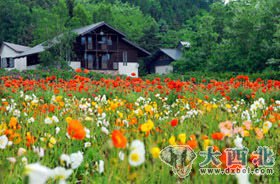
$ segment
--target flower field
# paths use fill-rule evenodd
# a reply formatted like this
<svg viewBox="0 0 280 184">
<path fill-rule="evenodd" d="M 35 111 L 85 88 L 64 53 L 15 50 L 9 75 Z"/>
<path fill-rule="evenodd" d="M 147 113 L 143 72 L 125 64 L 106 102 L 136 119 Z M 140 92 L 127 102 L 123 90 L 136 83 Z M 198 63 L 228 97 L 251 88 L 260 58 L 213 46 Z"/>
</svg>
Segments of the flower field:
<svg viewBox="0 0 280 184">
<path fill-rule="evenodd" d="M 95 80 L 87 77 L 87 73 L 82 76 L 78 74 L 71 80 L 64 80 L 54 76 L 36 80 L 24 79 L 20 77 L 1 77 L 0 92 L 0 183 L 30 183 L 34 184 L 47 183 L 226 183 L 279 183 L 279 168 L 280 164 L 278 158 L 280 151 L 280 81 L 259 79 L 252 81 L 246 76 L 238 76 L 226 81 L 206 80 L 198 81 L 194 78 L 188 81 L 175 81 L 168 78 L 162 80 L 158 78 L 151 80 L 130 77 Z M 249 151 L 246 159 L 248 167 L 253 169 L 261 166 L 253 161 L 256 156 L 253 152 L 260 146 L 266 146 L 273 150 L 276 156 L 273 175 L 252 174 L 248 175 L 201 175 L 199 163 L 203 162 L 204 158 L 199 156 L 199 152 L 207 150 L 208 146 L 212 146 L 214 150 L 223 153 L 218 157 L 221 163 L 217 168 L 227 168 L 224 149 L 229 148 L 240 148 L 247 147 Z M 183 179 L 174 174 L 171 167 L 160 160 L 160 151 L 170 145 L 188 145 L 197 154 L 197 158 L 193 162 L 190 175 Z"/>
</svg>

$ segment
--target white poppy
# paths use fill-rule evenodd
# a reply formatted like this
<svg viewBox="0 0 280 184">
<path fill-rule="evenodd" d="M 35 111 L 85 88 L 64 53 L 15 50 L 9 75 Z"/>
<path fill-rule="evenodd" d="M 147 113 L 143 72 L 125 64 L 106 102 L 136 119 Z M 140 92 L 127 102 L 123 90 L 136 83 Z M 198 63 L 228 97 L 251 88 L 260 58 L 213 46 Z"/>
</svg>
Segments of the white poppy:
<svg viewBox="0 0 280 184">
<path fill-rule="evenodd" d="M 40 157 L 44 157 L 44 149 L 40 147 L 37 147 L 33 146 L 33 152 L 35 153 Z"/>
<path fill-rule="evenodd" d="M 52 177 L 56 180 L 59 180 L 59 184 L 66 184 L 66 179 L 72 174 L 73 170 L 71 169 L 66 170 L 65 168 L 61 167 L 57 167 L 53 169 L 53 173 Z"/>
<path fill-rule="evenodd" d="M 120 151 L 118 155 L 120 160 L 123 161 L 125 156 L 123 151 Z"/>
<path fill-rule="evenodd" d="M 57 135 L 60 131 L 60 128 L 58 127 L 55 128 L 56 133 Z"/>
<path fill-rule="evenodd" d="M 27 151 L 25 148 L 19 148 L 18 151 L 17 155 L 20 156 L 24 155 Z"/>
<path fill-rule="evenodd" d="M 0 137 L 0 149 L 5 149 L 8 144 L 9 140 L 8 142 L 8 139 L 6 135 L 4 135 Z"/>
<path fill-rule="evenodd" d="M 240 138 L 238 134 L 234 140 L 234 143 L 237 148 L 243 148 L 242 142 L 243 140 L 241 137 Z"/>
<path fill-rule="evenodd" d="M 8 157 L 7 159 L 10 163 L 14 164 L 16 162 L 16 158 L 14 157 Z"/>
<path fill-rule="evenodd" d="M 70 161 L 72 170 L 73 169 L 75 169 L 79 167 L 83 161 L 83 153 L 79 151 L 76 153 L 72 153 L 70 156 Z"/>
<path fill-rule="evenodd" d="M 236 173 L 235 177 L 236 176 L 238 183 L 239 184 L 250 184 L 249 180 L 249 176 L 248 172 L 245 172 L 245 173 L 241 171 L 242 172 Z M 246 168 L 241 168 L 244 169 L 246 170 Z"/>
<path fill-rule="evenodd" d="M 67 165 L 67 168 L 70 164 L 71 163 L 70 156 L 66 154 L 62 154 L 60 157 L 60 160 L 63 164 L 64 162 L 66 167 Z"/>
<path fill-rule="evenodd" d="M 58 121 L 60 120 L 56 117 L 58 116 L 52 116 L 52 120 L 56 123 L 60 122 Z"/>
<path fill-rule="evenodd" d="M 32 117 L 27 120 L 28 123 L 31 123 L 35 122 L 35 119 Z"/>
<path fill-rule="evenodd" d="M 41 165 L 42 164 L 36 163 L 32 164 L 30 164 L 25 166 L 25 172 L 24 172 L 29 178 L 29 184 L 45 184 L 48 179 L 53 175 L 53 171 L 49 168 Z"/>
<path fill-rule="evenodd" d="M 102 125 L 101 131 L 107 135 L 109 134 L 109 132 L 107 128 L 103 126 Z"/>
<path fill-rule="evenodd" d="M 21 160 L 24 165 L 27 165 L 28 163 L 28 161 L 26 157 L 22 157 L 22 159 Z"/>
<path fill-rule="evenodd" d="M 85 128 L 86 136 L 86 138 L 90 138 L 90 130 L 87 128 Z"/>
<path fill-rule="evenodd" d="M 144 164 L 145 158 L 145 152 L 142 152 L 144 151 L 140 149 L 136 149 L 130 152 L 132 153 L 129 154 L 129 158 L 128 160 L 130 165 L 134 167 L 136 167 L 142 164 L 143 162 Z"/>
<path fill-rule="evenodd" d="M 44 121 L 45 123 L 46 124 L 52 124 L 53 122 L 53 120 L 51 118 L 47 117 L 47 119 L 46 117 Z"/>
<path fill-rule="evenodd" d="M 86 142 L 84 145 L 85 148 L 87 148 L 91 146 L 91 143 L 90 142 Z"/>
<path fill-rule="evenodd" d="M 99 165 L 98 163 L 99 169 L 98 170 L 100 174 L 104 172 L 104 161 L 103 160 L 99 160 Z"/>
<path fill-rule="evenodd" d="M 130 147 L 132 151 L 138 149 L 136 150 L 140 150 L 140 151 L 145 153 L 145 147 L 143 142 L 139 140 L 136 140 L 132 141 L 132 142 Z"/>
</svg>

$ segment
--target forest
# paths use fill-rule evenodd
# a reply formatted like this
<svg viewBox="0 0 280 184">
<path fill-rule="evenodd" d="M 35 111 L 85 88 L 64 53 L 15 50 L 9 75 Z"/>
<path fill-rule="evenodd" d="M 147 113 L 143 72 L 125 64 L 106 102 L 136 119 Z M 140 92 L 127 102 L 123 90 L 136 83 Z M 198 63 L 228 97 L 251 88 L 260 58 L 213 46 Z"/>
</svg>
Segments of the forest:
<svg viewBox="0 0 280 184">
<path fill-rule="evenodd" d="M 183 58 L 179 61 L 174 62 L 175 69 L 180 73 L 185 73 L 189 71 L 220 72 L 218 71 L 246 72 L 250 73 L 276 70 L 280 70 L 280 0 L 233 0 L 229 1 L 219 0 L 43 0 L 0 0 L 0 42 L 4 41 L 31 46 L 38 44 L 68 30 L 101 21 L 105 21 L 125 33 L 133 41 L 153 53 L 159 48 L 174 48 L 180 39 L 191 43 L 191 48 L 186 50 Z"/>
</svg>

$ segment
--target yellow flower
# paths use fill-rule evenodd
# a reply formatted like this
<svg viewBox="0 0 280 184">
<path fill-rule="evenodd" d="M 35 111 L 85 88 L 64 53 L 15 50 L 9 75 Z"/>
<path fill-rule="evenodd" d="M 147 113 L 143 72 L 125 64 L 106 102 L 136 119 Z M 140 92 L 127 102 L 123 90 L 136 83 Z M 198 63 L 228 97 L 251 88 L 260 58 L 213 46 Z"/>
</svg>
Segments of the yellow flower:
<svg viewBox="0 0 280 184">
<path fill-rule="evenodd" d="M 155 118 L 157 119 L 161 116 L 158 114 L 159 113 L 155 114 Z"/>
<path fill-rule="evenodd" d="M 50 138 L 50 143 L 52 144 L 56 144 L 57 140 L 56 142 L 56 139 L 53 137 Z"/>
<path fill-rule="evenodd" d="M 48 147 L 49 146 L 51 148 L 53 148 L 57 141 L 56 140 L 54 137 L 51 137 L 49 141 Z"/>
<path fill-rule="evenodd" d="M 7 127 L 8 126 L 4 123 L 0 123 L 0 135 L 4 133 L 6 131 Z"/>
<path fill-rule="evenodd" d="M 93 118 L 92 118 L 88 116 L 85 118 L 85 121 L 93 121 Z"/>
<path fill-rule="evenodd" d="M 119 118 L 121 118 L 122 120 L 123 116 L 123 113 L 119 112 L 118 114 Z"/>
<path fill-rule="evenodd" d="M 243 132 L 243 137 L 248 137 L 250 135 L 249 131 L 245 130 Z"/>
<path fill-rule="evenodd" d="M 60 107 L 64 107 L 65 103 L 62 101 L 59 102 Z"/>
<path fill-rule="evenodd" d="M 272 123 L 270 121 L 266 121 L 265 123 L 264 121 L 263 128 L 263 132 L 264 134 L 268 133 L 269 129 L 272 127 Z"/>
<path fill-rule="evenodd" d="M 67 124 L 68 123 L 73 120 L 72 119 L 71 117 L 67 117 L 66 120 Z"/>
<path fill-rule="evenodd" d="M 203 143 L 203 147 L 205 151 L 210 144 L 210 140 L 209 139 L 205 139 Z"/>
<path fill-rule="evenodd" d="M 150 112 L 148 113 L 152 112 L 152 108 L 154 108 L 150 105 L 146 105 L 144 108 L 146 112 Z"/>
<path fill-rule="evenodd" d="M 210 112 L 212 108 L 211 104 L 208 104 L 206 108 L 207 111 Z"/>
<path fill-rule="evenodd" d="M 144 132 L 148 132 L 152 129 L 154 128 L 154 124 L 152 120 L 148 120 L 147 122 L 141 125 L 141 131 Z"/>
<path fill-rule="evenodd" d="M 182 133 L 178 135 L 178 138 L 182 144 L 185 144 L 186 142 L 186 134 L 184 133 Z"/>
<path fill-rule="evenodd" d="M 176 145 L 176 139 L 174 135 L 170 137 L 169 140 L 169 144 L 172 145 Z"/>
<path fill-rule="evenodd" d="M 230 104 L 226 104 L 226 108 L 229 109 L 231 109 L 231 105 Z"/>
<path fill-rule="evenodd" d="M 153 147 L 150 151 L 153 157 L 154 158 L 158 158 L 160 153 L 160 148 L 156 147 Z"/>
<path fill-rule="evenodd" d="M 63 98 L 62 96 L 57 96 L 55 100 L 58 102 L 61 102 Z"/>
<path fill-rule="evenodd" d="M 115 110 L 118 106 L 118 104 L 116 103 L 111 103 L 110 106 L 111 110 Z"/>
</svg>

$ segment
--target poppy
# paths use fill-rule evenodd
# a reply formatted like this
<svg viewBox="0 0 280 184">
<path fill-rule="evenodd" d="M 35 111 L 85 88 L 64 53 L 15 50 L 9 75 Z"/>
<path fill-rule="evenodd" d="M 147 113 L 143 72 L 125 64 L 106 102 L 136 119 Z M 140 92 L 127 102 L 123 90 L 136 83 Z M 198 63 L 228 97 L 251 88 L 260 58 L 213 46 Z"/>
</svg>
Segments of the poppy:
<svg viewBox="0 0 280 184">
<path fill-rule="evenodd" d="M 172 127 L 174 127 L 178 125 L 178 119 L 173 119 L 173 121 L 172 119 L 170 123 Z"/>
<path fill-rule="evenodd" d="M 127 140 L 121 131 L 117 130 L 114 130 L 112 133 L 112 139 L 113 145 L 117 148 L 125 148 L 127 143 Z"/>
<path fill-rule="evenodd" d="M 79 140 L 83 140 L 85 138 L 86 134 L 85 128 L 83 126 L 78 120 L 70 120 L 68 123 L 68 130 L 67 128 L 68 133 L 71 138 Z"/>
<path fill-rule="evenodd" d="M 217 132 L 212 134 L 212 138 L 215 140 L 222 140 L 224 138 L 224 134 L 220 132 Z"/>
</svg>

